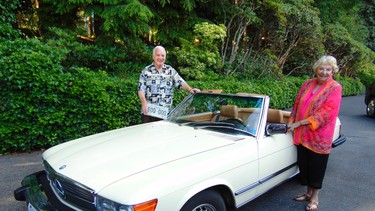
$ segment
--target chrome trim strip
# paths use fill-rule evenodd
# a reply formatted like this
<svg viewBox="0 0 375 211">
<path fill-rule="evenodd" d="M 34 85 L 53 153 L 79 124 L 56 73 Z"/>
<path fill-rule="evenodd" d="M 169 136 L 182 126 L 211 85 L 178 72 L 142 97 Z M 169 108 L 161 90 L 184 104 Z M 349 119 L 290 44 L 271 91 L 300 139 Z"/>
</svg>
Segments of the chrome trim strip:
<svg viewBox="0 0 375 211">
<path fill-rule="evenodd" d="M 240 204 L 237 206 L 236 207 L 237 209 L 245 205 L 255 199 L 264 194 L 262 193 L 260 194 L 259 194 L 250 199 L 246 201 L 241 204 Z M 298 174 L 300 172 L 298 172 L 292 175 L 288 178 L 286 180 L 282 181 L 277 185 L 275 187 L 290 179 Z"/>
<path fill-rule="evenodd" d="M 76 186 L 86 190 L 92 194 L 95 194 L 95 191 L 88 187 L 69 178 L 64 175 L 61 174 L 55 171 L 51 166 L 45 159 L 43 162 L 43 163 L 47 173 L 47 177 L 50 174 L 55 177 L 72 184 L 76 185 Z"/>
<path fill-rule="evenodd" d="M 264 183 L 273 178 L 290 169 L 297 165 L 297 163 L 294 163 L 290 165 L 268 176 L 262 179 L 255 183 L 249 185 L 235 192 L 235 196 L 237 196 L 254 188 Z"/>
<path fill-rule="evenodd" d="M 54 170 L 50 164 L 45 160 L 44 159 L 43 163 L 48 181 L 51 188 L 55 194 L 58 198 L 71 206 L 77 206 L 79 207 L 83 205 L 84 206 L 88 205 L 89 206 L 95 207 L 96 194 L 94 190 L 63 175 Z M 73 186 L 69 186 L 70 188 L 72 187 L 76 187 L 79 189 L 70 190 L 69 192 L 76 194 L 78 194 L 73 196 L 80 201 L 76 201 L 74 202 L 66 199 L 65 190 L 61 185 L 62 182 Z M 57 185 L 56 180 L 60 185 L 60 187 L 58 186 Z"/>
</svg>

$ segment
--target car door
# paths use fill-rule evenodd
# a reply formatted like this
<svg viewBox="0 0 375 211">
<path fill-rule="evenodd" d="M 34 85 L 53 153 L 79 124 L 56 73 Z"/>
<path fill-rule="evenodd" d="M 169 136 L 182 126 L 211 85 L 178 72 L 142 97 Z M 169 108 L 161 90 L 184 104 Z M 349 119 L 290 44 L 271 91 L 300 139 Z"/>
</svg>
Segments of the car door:
<svg viewBox="0 0 375 211">
<path fill-rule="evenodd" d="M 236 205 L 240 206 L 243 204 L 256 197 L 257 193 L 257 187 L 259 175 L 258 148 L 258 143 L 255 138 L 251 137 L 252 138 L 247 138 L 236 143 L 236 149 L 233 153 L 231 162 L 233 167 L 235 163 L 237 167 L 228 172 L 227 173 L 230 178 L 231 183 L 236 199 Z"/>
<path fill-rule="evenodd" d="M 269 136 L 265 136 L 258 140 L 259 154 L 259 177 L 260 185 L 258 189 L 258 195 L 277 185 L 281 182 L 285 180 L 298 173 L 298 169 L 296 165 L 297 156 L 296 147 L 293 145 L 291 132 L 284 134 L 278 134 Z"/>
</svg>

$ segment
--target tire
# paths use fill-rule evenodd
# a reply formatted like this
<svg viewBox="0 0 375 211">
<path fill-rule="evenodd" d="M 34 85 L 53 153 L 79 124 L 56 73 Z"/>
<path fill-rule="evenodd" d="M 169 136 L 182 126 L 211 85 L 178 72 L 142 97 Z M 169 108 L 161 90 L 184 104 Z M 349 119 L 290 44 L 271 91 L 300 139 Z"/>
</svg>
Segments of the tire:
<svg viewBox="0 0 375 211">
<path fill-rule="evenodd" d="M 368 103 L 367 106 L 366 110 L 367 114 L 367 116 L 374 118 L 375 118 L 375 98 L 371 98 Z"/>
<path fill-rule="evenodd" d="M 221 195 L 217 192 L 210 190 L 206 191 L 204 191 L 197 194 L 187 201 L 182 208 L 181 211 L 226 211 L 226 205 Z"/>
</svg>

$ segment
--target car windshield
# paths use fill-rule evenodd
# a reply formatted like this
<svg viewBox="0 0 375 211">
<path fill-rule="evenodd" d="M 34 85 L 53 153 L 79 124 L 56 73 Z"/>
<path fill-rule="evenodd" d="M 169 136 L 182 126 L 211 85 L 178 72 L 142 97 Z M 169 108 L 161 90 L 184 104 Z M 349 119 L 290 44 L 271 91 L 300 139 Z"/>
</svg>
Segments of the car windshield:
<svg viewBox="0 0 375 211">
<path fill-rule="evenodd" d="M 217 94 L 201 92 L 187 97 L 174 109 L 170 113 L 167 120 L 173 122 L 180 124 L 182 126 L 191 126 L 196 128 L 213 130 L 228 133 L 240 133 L 255 136 L 259 128 L 261 112 L 264 105 L 264 96 L 242 95 Z"/>
</svg>

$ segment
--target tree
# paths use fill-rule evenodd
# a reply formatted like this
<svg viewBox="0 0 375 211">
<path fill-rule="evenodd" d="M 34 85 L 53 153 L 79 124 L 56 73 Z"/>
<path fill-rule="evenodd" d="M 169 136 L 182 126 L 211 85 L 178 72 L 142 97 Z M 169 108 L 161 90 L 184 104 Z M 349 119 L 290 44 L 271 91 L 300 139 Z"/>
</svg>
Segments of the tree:
<svg viewBox="0 0 375 211">
<path fill-rule="evenodd" d="M 194 79 L 201 79 L 207 75 L 209 70 L 211 70 L 217 73 L 222 68 L 221 62 L 221 58 L 218 46 L 222 43 L 226 35 L 226 29 L 224 25 L 220 25 L 210 24 L 205 22 L 195 25 L 194 29 L 194 33 L 195 37 L 194 40 L 190 40 L 181 39 L 181 47 L 176 47 L 173 52 L 173 54 L 176 58 L 178 63 L 180 72 L 187 78 Z"/>
<path fill-rule="evenodd" d="M 277 57 L 277 65 L 287 76 L 293 73 L 296 75 L 305 75 L 307 69 L 309 70 L 312 62 L 324 51 L 324 47 L 322 43 L 323 33 L 320 19 L 319 18 L 319 10 L 312 6 L 313 0 L 290 0 L 280 6 L 280 11 L 284 18 L 279 23 L 279 27 L 275 36 L 272 37 L 271 42 L 271 48 Z"/>
<path fill-rule="evenodd" d="M 326 53 L 334 55 L 338 60 L 342 75 L 352 77 L 356 77 L 359 72 L 363 70 L 375 73 L 375 67 L 372 63 L 375 59 L 375 53 L 365 46 L 365 44 L 369 36 L 369 32 L 363 19 L 360 15 L 363 9 L 367 9 L 360 0 L 349 1 L 329 0 L 316 0 L 316 3 L 321 12 L 320 16 L 323 21 L 324 33 L 324 44 Z"/>
<path fill-rule="evenodd" d="M 367 46 L 374 51 L 375 51 L 375 0 L 363 0 L 363 5 L 362 10 L 361 17 L 363 17 L 369 32 L 369 35 L 367 40 L 366 41 L 366 46 Z"/>
<path fill-rule="evenodd" d="M 250 54 L 251 50 L 247 41 L 248 40 L 246 34 L 247 30 L 250 25 L 255 25 L 260 23 L 260 18 L 256 15 L 255 11 L 258 7 L 258 5 L 248 1 L 235 1 L 231 7 L 232 12 L 228 13 L 229 19 L 224 22 L 226 26 L 227 30 L 227 37 L 221 49 L 222 51 L 222 64 L 224 67 L 224 74 L 229 75 L 233 75 L 240 68 L 242 64 L 246 64 Z M 241 52 L 242 48 L 246 53 Z"/>
</svg>

